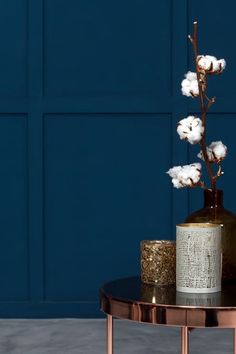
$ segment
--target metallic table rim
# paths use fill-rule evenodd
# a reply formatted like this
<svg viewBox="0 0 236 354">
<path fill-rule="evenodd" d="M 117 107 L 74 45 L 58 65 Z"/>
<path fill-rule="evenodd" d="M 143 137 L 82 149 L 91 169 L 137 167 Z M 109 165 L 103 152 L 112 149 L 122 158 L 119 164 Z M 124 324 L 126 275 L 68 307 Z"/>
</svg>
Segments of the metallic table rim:
<svg viewBox="0 0 236 354">
<path fill-rule="evenodd" d="M 138 322 L 170 326 L 201 328 L 211 327 L 228 328 L 236 328 L 236 306 L 218 307 L 211 306 L 213 307 L 178 305 L 160 304 L 140 301 L 119 297 L 105 291 L 105 289 L 109 284 L 115 282 L 112 281 L 103 285 L 100 290 L 100 307 L 103 312 L 114 317 Z M 121 281 L 127 278 L 116 280 L 117 281 Z"/>
</svg>

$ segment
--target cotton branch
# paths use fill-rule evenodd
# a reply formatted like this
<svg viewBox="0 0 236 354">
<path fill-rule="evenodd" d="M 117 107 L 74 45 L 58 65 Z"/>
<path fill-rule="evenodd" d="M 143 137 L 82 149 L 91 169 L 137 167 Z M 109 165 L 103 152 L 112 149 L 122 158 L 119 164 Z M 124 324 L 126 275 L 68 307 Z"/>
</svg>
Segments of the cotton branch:
<svg viewBox="0 0 236 354">
<path fill-rule="evenodd" d="M 198 65 L 198 41 L 197 32 L 198 26 L 197 22 L 194 22 L 193 25 L 193 36 L 188 36 L 189 39 L 193 46 L 195 62 L 197 78 L 198 81 L 199 95 L 200 102 L 201 118 L 204 129 L 204 132 L 201 140 L 200 143 L 203 155 L 211 185 L 211 189 L 214 190 L 216 189 L 216 180 L 214 176 L 211 164 L 208 157 L 206 143 L 206 116 L 207 112 L 211 105 L 215 102 L 215 98 L 209 99 L 204 92 L 206 87 L 205 74 L 200 71 Z M 207 100 L 207 104 L 205 104 L 205 100 Z"/>
</svg>

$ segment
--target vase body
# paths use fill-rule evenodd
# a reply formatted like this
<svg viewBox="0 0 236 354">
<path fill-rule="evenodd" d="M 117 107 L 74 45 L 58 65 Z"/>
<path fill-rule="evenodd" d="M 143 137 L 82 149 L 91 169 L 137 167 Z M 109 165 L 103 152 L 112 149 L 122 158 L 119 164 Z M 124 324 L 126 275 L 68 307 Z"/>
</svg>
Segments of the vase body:
<svg viewBox="0 0 236 354">
<path fill-rule="evenodd" d="M 224 208 L 223 203 L 223 190 L 217 190 L 214 191 L 210 190 L 204 190 L 204 207 L 201 209 L 191 214 L 186 218 L 185 222 L 190 223 L 211 223 L 220 224 L 222 229 L 222 252 L 223 256 L 222 263 L 222 277 L 223 281 L 236 281 L 236 215 Z"/>
</svg>

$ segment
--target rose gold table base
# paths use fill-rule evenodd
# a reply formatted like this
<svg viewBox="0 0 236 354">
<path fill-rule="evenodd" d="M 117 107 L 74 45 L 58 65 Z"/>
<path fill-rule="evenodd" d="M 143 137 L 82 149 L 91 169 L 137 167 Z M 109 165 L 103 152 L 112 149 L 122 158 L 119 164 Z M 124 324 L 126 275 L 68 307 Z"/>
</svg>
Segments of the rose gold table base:
<svg viewBox="0 0 236 354">
<path fill-rule="evenodd" d="M 111 315 L 107 315 L 107 354 L 113 354 L 113 316 Z M 189 328 L 185 326 L 186 327 L 181 327 L 181 354 L 189 354 L 189 335 L 190 331 L 194 328 Z M 236 328 L 234 329 L 233 330 L 233 354 L 236 354 Z"/>
<path fill-rule="evenodd" d="M 234 338 L 233 343 L 234 341 L 233 350 L 233 354 L 236 354 L 236 328 L 234 328 L 233 331 L 233 336 Z"/>
<path fill-rule="evenodd" d="M 113 317 L 111 315 L 107 315 L 107 354 L 113 354 Z"/>
<path fill-rule="evenodd" d="M 189 354 L 189 331 L 188 327 L 182 327 L 181 330 L 181 354 Z"/>
</svg>

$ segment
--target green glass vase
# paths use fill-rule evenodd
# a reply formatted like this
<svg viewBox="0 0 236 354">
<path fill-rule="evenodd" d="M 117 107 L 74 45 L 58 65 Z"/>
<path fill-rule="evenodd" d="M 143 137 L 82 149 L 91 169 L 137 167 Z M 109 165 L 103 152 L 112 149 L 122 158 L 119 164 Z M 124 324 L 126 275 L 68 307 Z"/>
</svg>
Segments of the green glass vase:
<svg viewBox="0 0 236 354">
<path fill-rule="evenodd" d="M 236 215 L 224 208 L 223 203 L 223 190 L 217 190 L 214 191 L 210 190 L 204 190 L 204 207 L 201 209 L 191 214 L 186 218 L 185 222 L 192 223 L 214 223 L 222 225 L 222 252 L 223 256 L 222 263 L 222 277 L 223 281 L 236 281 Z"/>
</svg>

